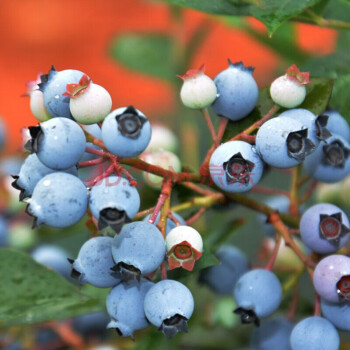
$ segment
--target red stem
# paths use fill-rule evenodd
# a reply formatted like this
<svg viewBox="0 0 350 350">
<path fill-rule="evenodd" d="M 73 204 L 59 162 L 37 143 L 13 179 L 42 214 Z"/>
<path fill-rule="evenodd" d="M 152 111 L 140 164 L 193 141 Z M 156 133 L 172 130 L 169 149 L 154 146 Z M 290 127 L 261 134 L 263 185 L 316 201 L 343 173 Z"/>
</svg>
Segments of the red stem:
<svg viewBox="0 0 350 350">
<path fill-rule="evenodd" d="M 172 184 L 171 180 L 167 179 L 169 180 L 164 180 L 162 187 L 161 194 L 160 194 L 156 205 L 152 215 L 150 217 L 148 221 L 149 223 L 154 224 L 161 209 L 164 204 L 164 203 L 170 194 L 171 188 L 172 188 Z"/>
<path fill-rule="evenodd" d="M 167 216 L 168 216 L 169 219 L 173 221 L 176 225 L 177 226 L 182 226 L 182 224 L 170 211 Z"/>
<path fill-rule="evenodd" d="M 316 296 L 315 297 L 315 301 L 314 316 L 320 316 L 321 314 L 321 300 L 319 295 L 315 291 Z"/>
<path fill-rule="evenodd" d="M 213 141 L 216 146 L 217 146 L 217 138 L 216 133 L 207 108 L 203 108 L 202 110 L 201 108 L 202 115 L 203 115 L 208 127 L 210 133 Z"/>
<path fill-rule="evenodd" d="M 108 152 L 101 150 L 96 149 L 92 147 L 87 146 L 85 149 L 85 152 L 101 156 L 102 157 L 104 157 L 108 155 Z"/>
<path fill-rule="evenodd" d="M 271 195 L 283 195 L 287 197 L 289 197 L 289 192 L 282 190 L 260 186 L 256 186 L 258 185 L 254 186 L 253 187 L 250 191 L 252 192 L 264 194 Z"/>
<path fill-rule="evenodd" d="M 299 286 L 297 285 L 296 284 L 293 290 L 293 294 L 291 303 L 290 308 L 287 315 L 286 316 L 288 319 L 292 321 L 294 319 L 297 309 L 299 302 Z"/>
<path fill-rule="evenodd" d="M 101 164 L 105 162 L 106 160 L 103 158 L 92 159 L 94 160 L 83 161 L 78 163 L 78 168 L 83 168 L 92 166 Z"/>
<path fill-rule="evenodd" d="M 114 166 L 112 165 L 110 165 L 103 173 L 91 180 L 86 182 L 86 186 L 88 187 L 96 185 L 96 183 L 97 183 L 110 175 L 114 172 Z"/>
<path fill-rule="evenodd" d="M 162 280 L 166 280 L 167 278 L 167 272 L 165 262 L 164 260 L 161 265 L 161 278 Z"/>
<path fill-rule="evenodd" d="M 229 120 L 228 118 L 222 117 L 220 115 L 220 121 L 218 129 L 218 132 L 216 138 L 216 144 L 218 145 L 220 144 L 225 131 Z"/>
<path fill-rule="evenodd" d="M 206 212 L 207 208 L 203 208 L 205 207 L 201 208 L 191 217 L 186 220 L 186 224 L 188 225 L 192 225 L 195 222 Z"/>
<path fill-rule="evenodd" d="M 313 180 L 310 185 L 309 187 L 305 193 L 300 200 L 299 203 L 300 204 L 304 203 L 304 202 L 310 198 L 316 188 L 318 184 L 318 181 L 314 180 Z"/>
<path fill-rule="evenodd" d="M 281 236 L 279 235 L 278 234 L 275 241 L 275 245 L 269 260 L 265 268 L 266 270 L 271 271 L 276 260 L 280 246 L 281 242 Z"/>
</svg>

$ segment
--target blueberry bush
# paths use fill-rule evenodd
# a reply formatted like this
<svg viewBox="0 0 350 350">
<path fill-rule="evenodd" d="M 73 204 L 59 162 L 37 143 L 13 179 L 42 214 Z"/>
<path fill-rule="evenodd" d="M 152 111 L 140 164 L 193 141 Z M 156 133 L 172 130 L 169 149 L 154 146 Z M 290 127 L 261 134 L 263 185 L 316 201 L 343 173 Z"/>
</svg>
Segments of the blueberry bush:
<svg viewBox="0 0 350 350">
<path fill-rule="evenodd" d="M 133 103 L 131 94 L 129 106 L 116 106 L 107 90 L 85 72 L 65 67 L 60 70 L 54 67 L 27 86 L 31 112 L 39 121 L 24 134 L 24 149 L 21 159 L 1 159 L 0 243 L 1 275 L 0 312 L 1 348 L 8 349 L 211 349 L 328 350 L 349 348 L 350 256 L 347 184 L 350 173 L 349 79 L 350 5 L 345 1 L 304 0 L 300 1 L 169 0 L 174 27 L 182 27 L 182 5 L 215 15 L 215 20 L 240 28 L 280 54 L 287 68 L 280 71 L 267 87 L 259 88 L 252 68 L 241 62 L 222 62 L 222 70 L 214 77 L 207 76 L 204 66 L 192 67 L 193 58 L 210 31 L 210 26 L 200 23 L 186 44 L 177 35 L 128 33 L 118 36 L 111 42 L 110 55 L 127 68 L 165 80 L 172 86 L 179 102 L 169 114 L 169 126 L 155 125 Z M 338 30 L 337 49 L 329 56 L 311 57 L 295 45 L 292 22 L 303 22 Z M 269 35 L 253 30 L 243 16 L 253 16 L 266 26 Z M 0 121 L 0 148 L 6 143 L 6 125 Z"/>
</svg>

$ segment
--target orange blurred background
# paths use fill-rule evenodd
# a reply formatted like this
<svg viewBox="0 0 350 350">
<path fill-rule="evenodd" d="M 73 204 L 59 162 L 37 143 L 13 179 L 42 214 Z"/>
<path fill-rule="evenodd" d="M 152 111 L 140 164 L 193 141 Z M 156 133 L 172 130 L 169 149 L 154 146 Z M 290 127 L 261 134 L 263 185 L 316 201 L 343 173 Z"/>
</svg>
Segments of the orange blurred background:
<svg viewBox="0 0 350 350">
<path fill-rule="evenodd" d="M 8 127 L 8 152 L 18 149 L 20 142 L 20 128 L 38 123 L 29 110 L 29 99 L 19 96 L 25 92 L 25 82 L 36 78 L 38 72 L 47 73 L 52 64 L 59 70 L 73 68 L 86 72 L 94 81 L 108 90 L 113 98 L 113 109 L 122 106 L 132 104 L 146 113 L 151 120 L 161 120 L 177 102 L 172 89 L 166 82 L 127 69 L 120 65 L 108 55 L 108 48 L 111 41 L 115 36 L 125 32 L 137 32 L 142 33 L 157 32 L 173 34 L 174 28 L 171 24 L 170 8 L 164 3 L 144 0 L 48 0 L 1 0 L 0 5 L 0 113 Z M 242 61 L 247 65 L 252 65 L 256 67 L 254 75 L 260 85 L 266 85 L 273 78 L 279 63 L 278 55 L 255 40 L 241 30 L 227 26 L 207 15 L 191 10 L 185 10 L 183 31 L 185 40 L 204 19 L 209 18 L 213 22 L 210 34 L 195 56 L 191 67 L 198 67 L 201 63 L 206 63 L 206 73 L 212 77 L 226 67 L 228 56 L 233 61 Z M 334 49 L 337 32 L 308 25 L 296 25 L 296 38 L 300 47 L 308 52 L 321 55 L 329 53 Z M 262 25 L 256 21 L 248 20 L 255 27 L 264 30 Z"/>
</svg>

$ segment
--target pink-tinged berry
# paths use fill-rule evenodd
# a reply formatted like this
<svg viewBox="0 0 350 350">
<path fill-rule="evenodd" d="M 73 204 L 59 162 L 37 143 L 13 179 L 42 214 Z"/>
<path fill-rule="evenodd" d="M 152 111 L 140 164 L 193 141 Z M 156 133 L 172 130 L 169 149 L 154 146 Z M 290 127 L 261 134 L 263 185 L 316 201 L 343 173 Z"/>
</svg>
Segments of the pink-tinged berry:
<svg viewBox="0 0 350 350">
<path fill-rule="evenodd" d="M 181 267 L 187 270 L 192 271 L 194 267 L 196 261 L 199 260 L 202 255 L 203 247 L 203 243 L 202 238 L 198 231 L 189 226 L 177 226 L 169 232 L 166 238 L 166 244 L 169 267 L 170 270 Z"/>
<path fill-rule="evenodd" d="M 310 74 L 309 72 L 301 72 L 294 63 L 293 65 L 286 69 L 286 74 L 278 78 L 272 82 L 270 89 L 270 94 L 273 101 L 277 104 L 283 107 L 288 108 L 294 108 L 300 105 L 304 100 L 306 96 L 306 90 L 305 85 L 309 84 L 310 82 L 309 78 Z"/>
<path fill-rule="evenodd" d="M 38 75 L 36 80 L 28 81 L 26 83 L 26 93 L 22 95 L 30 97 L 30 107 L 31 111 L 35 118 L 42 122 L 52 118 L 52 117 L 47 110 L 45 106 L 44 101 L 43 93 L 39 90 L 39 86 L 37 85 L 41 83 L 41 78 L 42 73 L 40 72 Z"/>
<path fill-rule="evenodd" d="M 184 81 L 180 92 L 180 96 L 182 101 L 185 106 L 194 109 L 200 109 L 205 108 L 209 106 L 215 101 L 217 94 L 217 90 L 216 86 L 214 82 L 211 78 L 204 74 L 205 66 L 203 65 L 198 69 L 191 69 L 187 71 L 184 75 L 176 75 Z"/>
<path fill-rule="evenodd" d="M 174 132 L 167 127 L 163 125 L 159 124 L 152 124 L 152 133 L 150 142 L 147 147 L 145 152 L 151 152 L 166 151 L 175 152 L 178 150 L 179 142 L 178 137 L 174 133 Z"/>
<path fill-rule="evenodd" d="M 78 84 L 67 84 L 67 91 L 62 95 L 70 97 L 70 112 L 76 121 L 86 125 L 93 124 L 100 122 L 110 113 L 112 106 L 112 100 L 110 95 L 106 89 L 96 84 L 92 83 L 91 78 L 84 74 L 81 78 Z"/>
</svg>

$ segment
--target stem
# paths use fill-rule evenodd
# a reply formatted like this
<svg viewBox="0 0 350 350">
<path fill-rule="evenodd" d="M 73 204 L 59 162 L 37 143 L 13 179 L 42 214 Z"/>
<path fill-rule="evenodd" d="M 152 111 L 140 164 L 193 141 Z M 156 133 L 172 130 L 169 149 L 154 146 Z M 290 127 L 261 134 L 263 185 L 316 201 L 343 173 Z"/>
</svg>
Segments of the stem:
<svg viewBox="0 0 350 350">
<path fill-rule="evenodd" d="M 101 164 L 105 162 L 106 160 L 103 158 L 92 159 L 94 160 L 83 161 L 78 163 L 78 168 L 83 168 L 92 166 Z"/>
<path fill-rule="evenodd" d="M 189 225 L 191 225 L 196 221 L 201 218 L 201 217 L 207 210 L 207 208 L 200 208 L 194 215 L 186 220 L 186 224 Z"/>
<path fill-rule="evenodd" d="M 249 135 L 255 131 L 257 129 L 265 122 L 270 118 L 278 111 L 279 107 L 280 106 L 275 105 L 267 112 L 268 113 L 259 120 L 254 123 L 249 127 L 234 137 L 230 139 L 230 141 L 239 140 L 242 138 L 242 135 Z"/>
<path fill-rule="evenodd" d="M 108 152 L 101 150 L 96 149 L 92 147 L 87 146 L 85 149 L 85 152 L 101 156 L 102 157 L 106 157 L 108 153 Z"/>
<path fill-rule="evenodd" d="M 280 235 L 277 235 L 276 239 L 275 240 L 275 245 L 269 260 L 265 268 L 266 270 L 271 271 L 276 260 L 281 243 L 281 239 L 282 240 Z"/>
<path fill-rule="evenodd" d="M 153 213 L 150 217 L 148 221 L 150 224 L 154 224 L 156 220 L 158 215 L 162 208 L 165 202 L 170 195 L 172 186 L 172 183 L 170 179 L 166 180 L 164 180 L 162 187 L 161 192 L 156 205 L 154 209 Z"/>
<path fill-rule="evenodd" d="M 168 215 L 167 215 L 169 219 L 173 221 L 176 225 L 177 226 L 182 226 L 182 223 L 172 214 L 173 213 L 169 211 Z"/>
<path fill-rule="evenodd" d="M 318 184 L 318 182 L 317 180 L 313 180 L 309 187 L 301 199 L 300 198 L 299 204 L 301 204 L 303 203 L 311 197 Z"/>
<path fill-rule="evenodd" d="M 293 290 L 293 294 L 291 303 L 290 308 L 287 315 L 286 316 L 289 320 L 293 321 L 296 313 L 299 302 L 299 286 L 297 285 L 295 285 Z"/>
<path fill-rule="evenodd" d="M 205 196 L 210 195 L 211 195 L 216 192 L 214 192 L 211 190 L 200 187 L 200 186 L 190 182 L 185 182 L 180 184 L 188 188 L 197 193 Z"/>
<path fill-rule="evenodd" d="M 152 213 L 155 209 L 155 207 L 151 207 L 151 208 L 138 212 L 134 218 L 135 222 L 136 221 L 143 218 L 150 213 Z"/>
<path fill-rule="evenodd" d="M 320 316 L 321 314 L 321 300 L 319 294 L 315 292 L 316 296 L 315 297 L 315 303 L 314 312 L 314 316 Z"/>
<path fill-rule="evenodd" d="M 192 209 L 195 207 L 202 207 L 209 208 L 213 205 L 219 203 L 224 203 L 225 199 L 224 195 L 219 193 L 215 194 L 217 193 L 211 195 L 199 197 L 195 197 L 191 200 L 177 205 L 172 207 L 169 211 L 176 212 L 183 211 L 188 209 Z"/>
<path fill-rule="evenodd" d="M 285 196 L 289 198 L 289 193 L 286 191 L 273 188 L 271 188 L 260 186 L 254 185 L 250 191 L 252 192 L 269 195 L 281 195 Z"/>
<path fill-rule="evenodd" d="M 301 165 L 299 165 L 295 167 L 294 166 L 293 170 L 291 186 L 290 191 L 290 211 L 289 209 L 290 214 L 295 216 L 299 215 L 299 190 L 298 183 L 300 178 L 301 172 Z"/>
<path fill-rule="evenodd" d="M 317 25 L 321 27 L 335 29 L 343 29 L 350 30 L 350 23 L 342 21 L 330 19 L 326 19 L 318 15 L 310 9 L 305 10 L 305 12 L 311 17 L 297 16 L 292 19 L 294 19 L 303 22 L 304 22 Z"/>
<path fill-rule="evenodd" d="M 256 136 L 254 135 L 250 135 L 243 133 L 242 132 L 240 139 L 251 144 L 255 144 L 256 140 Z"/>
<path fill-rule="evenodd" d="M 218 131 L 216 138 L 216 144 L 218 145 L 220 144 L 225 131 L 229 120 L 228 118 L 222 117 L 220 115 L 220 120 L 219 124 Z"/>
<path fill-rule="evenodd" d="M 131 186 L 135 187 L 136 185 L 137 187 L 137 183 L 130 173 L 122 166 L 119 164 L 118 157 L 114 156 L 115 157 L 111 157 L 110 160 L 112 164 L 117 175 L 118 176 L 122 175 L 121 174 L 125 175 Z"/>
<path fill-rule="evenodd" d="M 207 108 L 203 108 L 202 107 L 201 112 L 206 122 L 210 133 L 213 141 L 216 146 L 218 146 L 217 142 L 217 138 L 215 130 L 212 122 Z"/>
<path fill-rule="evenodd" d="M 63 340 L 74 348 L 84 348 L 84 341 L 82 337 L 79 334 L 75 333 L 72 327 L 66 323 L 60 322 L 52 321 L 45 324 L 45 325 L 55 330 Z"/>
<path fill-rule="evenodd" d="M 303 253 L 292 239 L 288 231 L 288 227 L 283 223 L 280 217 L 280 214 L 279 214 L 275 212 L 270 215 L 269 216 L 269 223 L 271 223 L 274 227 L 277 232 L 284 238 L 285 242 L 285 244 L 291 248 L 296 254 L 308 269 L 309 270 L 311 270 L 315 268 L 315 264 L 303 254 Z"/>
<path fill-rule="evenodd" d="M 91 180 L 86 182 L 86 186 L 88 187 L 96 185 L 96 183 L 97 183 L 110 175 L 114 172 L 114 166 L 112 165 L 110 165 L 103 173 Z"/>
</svg>

